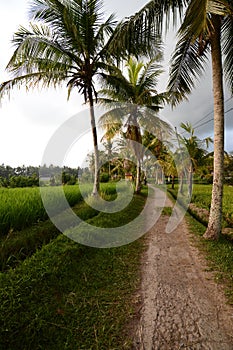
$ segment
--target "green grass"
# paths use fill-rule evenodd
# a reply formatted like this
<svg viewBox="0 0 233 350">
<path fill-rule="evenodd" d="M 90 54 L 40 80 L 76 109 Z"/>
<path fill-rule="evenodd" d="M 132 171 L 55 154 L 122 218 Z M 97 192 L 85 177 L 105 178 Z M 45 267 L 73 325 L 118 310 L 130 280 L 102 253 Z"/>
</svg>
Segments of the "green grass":
<svg viewBox="0 0 233 350">
<path fill-rule="evenodd" d="M 222 235 L 218 241 L 211 241 L 205 240 L 202 236 L 207 228 L 189 215 L 187 215 L 189 227 L 198 239 L 195 241 L 199 249 L 204 253 L 209 265 L 209 269 L 215 271 L 215 275 L 216 281 L 224 285 L 225 292 L 228 299 L 229 303 L 233 304 L 233 246 L 232 242 L 227 239 Z"/>
<path fill-rule="evenodd" d="M 144 248 L 143 239 L 138 240 L 130 244 L 118 248 L 104 249 L 99 249 L 83 246 L 69 239 L 61 234 L 24 261 L 16 269 L 0 274 L 0 297 L 1 301 L 0 310 L 0 348 L 13 350 L 42 349 L 50 350 L 77 349 L 113 349 L 132 349 L 131 340 L 127 338 L 124 328 L 134 315 L 134 307 L 132 301 L 132 294 L 138 286 L 140 277 L 139 270 L 141 253 Z M 129 216 L 134 217 L 139 214 L 143 207 L 147 193 L 143 192 L 144 194 L 135 196 L 123 215 L 115 215 L 110 222 L 108 215 L 101 213 L 91 219 L 92 224 L 99 225 L 108 222 L 111 227 L 122 225 L 129 221 Z"/>
<path fill-rule="evenodd" d="M 195 204 L 197 207 L 202 208 L 209 210 L 210 209 L 211 199 L 212 185 L 206 185 L 194 184 L 193 187 L 193 192 L 191 202 Z M 223 225 L 233 227 L 233 187 L 231 186 L 224 185 L 223 200 Z M 175 185 L 175 189 L 173 190 L 169 188 L 168 189 L 169 192 L 176 198 L 177 193 L 178 189 L 178 185 Z"/>
<path fill-rule="evenodd" d="M 40 188 L 13 188 L 8 189 L 4 188 L 0 188 L 0 239 L 13 232 L 21 230 L 39 222 L 47 219 L 48 217 L 41 198 Z M 72 207 L 83 200 L 83 198 L 78 185 L 73 186 L 53 187 L 42 187 L 43 195 L 46 202 L 53 210 L 55 215 L 64 210 L 64 205 L 61 199 L 63 189 L 67 200 L 70 206 Z M 116 185 L 114 184 L 101 184 L 101 192 L 104 198 L 110 197 L 116 194 Z M 82 185 L 82 192 L 85 195 L 90 192 L 91 194 L 91 185 Z"/>
<path fill-rule="evenodd" d="M 20 231 L 15 231 L 8 235 L 0 241 L 0 271 L 6 271 L 7 269 L 16 267 L 19 263 L 33 254 L 36 250 L 41 248 L 43 244 L 47 243 L 60 234 L 60 232 L 53 224 L 50 220 L 46 220 L 46 221 L 38 223 L 28 228 L 24 229 Z M 87 220 L 98 214 L 98 211 L 90 207 L 83 201 L 73 206 L 73 211 L 78 215 L 80 219 Z"/>
<path fill-rule="evenodd" d="M 16 188 L 10 189 L 0 188 L 0 235 L 2 238 L 13 231 L 21 230 L 38 222 L 46 220 L 48 216 L 42 202 L 39 188 Z M 46 191 L 46 195 L 54 209 L 58 212 L 62 210 L 61 197 L 58 187 L 47 187 L 42 190 Z M 64 186 L 64 193 L 71 207 L 83 199 L 80 192 L 78 186 Z"/>
<path fill-rule="evenodd" d="M 11 267 L 15 267 L 23 260 L 30 256 L 44 244 L 48 242 L 60 233 L 58 229 L 54 226 L 50 220 L 47 220 L 42 222 L 40 221 L 33 225 L 22 230 L 15 231 L 11 229 L 7 236 L 3 237 L 0 241 L 0 271 L 5 271 Z M 99 214 L 99 212 L 89 206 L 79 198 L 80 193 L 77 186 L 65 186 L 65 192 L 73 205 L 77 200 L 80 202 L 71 209 L 78 215 L 80 219 L 86 221 Z M 102 197 L 106 200 L 113 200 L 116 196 L 116 188 L 114 183 L 112 184 L 101 184 L 101 191 Z M 55 202 L 57 201 L 57 190 L 46 189 L 48 195 L 55 194 L 55 200 L 52 196 L 51 200 Z M 26 195 L 31 192 L 29 188 L 24 191 Z M 99 218 L 98 223 L 95 224 L 96 226 L 101 225 L 101 218 Z M 23 207 L 20 212 L 23 213 L 25 207 L 23 202 Z M 132 214 L 128 216 L 130 221 L 132 217 Z M 110 226 L 111 217 L 107 225 Z"/>
<path fill-rule="evenodd" d="M 208 209 L 209 210 L 211 202 L 211 199 L 212 185 L 202 185 L 194 184 L 193 194 L 192 199 L 192 201 L 196 206 Z M 233 187 L 231 186 L 224 185 L 223 198 L 223 217 L 227 224 L 233 227 Z"/>
</svg>

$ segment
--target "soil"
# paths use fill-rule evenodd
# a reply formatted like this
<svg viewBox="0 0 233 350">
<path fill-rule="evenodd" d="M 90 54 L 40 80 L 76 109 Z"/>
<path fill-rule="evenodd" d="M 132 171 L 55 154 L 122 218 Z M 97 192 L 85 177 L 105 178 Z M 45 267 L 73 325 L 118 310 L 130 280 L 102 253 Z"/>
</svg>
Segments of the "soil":
<svg viewBox="0 0 233 350">
<path fill-rule="evenodd" d="M 141 276 L 141 288 L 137 299 L 141 301 L 138 320 L 134 326 L 134 341 L 133 350 L 174 350 L 178 349 L 199 350 L 233 350 L 233 307 L 227 304 L 223 288 L 214 281 L 214 273 L 208 270 L 206 261 L 194 244 L 185 219 L 179 225 L 172 233 L 165 233 L 168 216 L 162 215 L 147 235 L 148 248 L 143 257 Z M 172 202 L 167 198 L 165 206 L 173 206 Z M 155 199 L 159 196 L 161 191 L 156 188 Z"/>
</svg>

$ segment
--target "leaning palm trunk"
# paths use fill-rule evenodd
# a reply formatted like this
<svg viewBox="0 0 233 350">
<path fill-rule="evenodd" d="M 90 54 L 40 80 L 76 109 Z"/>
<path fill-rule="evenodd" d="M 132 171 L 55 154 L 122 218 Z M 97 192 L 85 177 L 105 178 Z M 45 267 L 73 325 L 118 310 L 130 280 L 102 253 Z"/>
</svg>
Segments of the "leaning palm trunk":
<svg viewBox="0 0 233 350">
<path fill-rule="evenodd" d="M 95 165 L 94 174 L 94 181 L 92 195 L 96 195 L 98 193 L 99 189 L 99 155 L 98 146 L 97 133 L 95 120 L 94 107 L 93 97 L 92 93 L 92 89 L 90 88 L 88 91 L 89 98 L 90 112 L 91 123 L 93 139 L 94 149 L 94 161 Z"/>
<path fill-rule="evenodd" d="M 214 33 L 211 37 L 212 68 L 214 101 L 214 171 L 212 196 L 209 221 L 207 230 L 203 236 L 207 239 L 218 239 L 221 232 L 222 207 L 223 185 L 223 171 L 224 149 L 224 107 L 222 69 L 221 48 L 220 39 L 221 41 L 220 34 L 221 18 L 218 16 L 214 16 L 213 21 L 214 29 Z"/>
</svg>

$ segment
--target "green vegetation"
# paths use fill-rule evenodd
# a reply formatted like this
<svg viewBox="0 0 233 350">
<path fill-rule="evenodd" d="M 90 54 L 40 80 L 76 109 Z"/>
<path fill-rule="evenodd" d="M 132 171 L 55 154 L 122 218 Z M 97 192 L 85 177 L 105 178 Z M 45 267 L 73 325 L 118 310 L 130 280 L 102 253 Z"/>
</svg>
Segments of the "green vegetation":
<svg viewBox="0 0 233 350">
<path fill-rule="evenodd" d="M 46 221 L 38 223 L 32 226 L 22 230 L 18 231 L 12 232 L 5 237 L 0 241 L 0 271 L 5 271 L 9 269 L 9 268 L 13 268 L 20 264 L 20 262 L 24 260 L 29 257 L 44 245 L 60 234 L 60 232 L 53 224 L 50 220 L 46 220 Z M 82 220 L 87 220 L 98 214 L 98 211 L 90 207 L 83 201 L 74 206 L 72 209 Z"/>
<path fill-rule="evenodd" d="M 0 274 L 0 297 L 2 302 L 0 308 L 1 319 L 0 348 L 9 349 L 81 349 L 130 349 L 132 345 L 124 330 L 127 323 L 133 316 L 132 294 L 138 286 L 140 258 L 141 253 L 144 248 L 143 239 L 119 248 L 103 249 L 97 249 L 83 246 L 56 232 L 51 223 L 47 221 L 34 226 L 31 232 L 35 229 L 35 237 L 44 230 L 48 236 L 51 234 L 49 243 L 44 242 L 31 257 L 28 257 L 15 268 Z M 87 204 L 81 202 L 73 208 L 83 219 L 96 226 L 120 226 L 130 221 L 140 213 L 144 205 L 147 191 L 143 188 L 142 195 L 135 195 L 129 205 L 122 211 L 111 216 L 107 213 L 99 213 L 90 208 Z M 11 243 L 16 246 L 17 239 L 30 239 L 30 228 L 14 234 Z M 115 184 L 109 185 L 102 190 L 108 200 L 112 200 L 115 196 Z M 14 258 L 8 257 L 9 264 Z M 77 189 L 73 185 L 71 189 Z"/>
<path fill-rule="evenodd" d="M 44 247 L 14 271 L 0 275 L 1 287 L 0 295 L 1 299 L 1 324 L 0 347 L 4 349 L 100 349 L 127 349 L 123 326 L 132 316 L 132 306 L 131 302 L 132 294 L 137 285 L 139 278 L 138 269 L 142 247 L 141 241 L 137 241 L 129 245 L 113 249 L 97 249 L 85 247 L 73 242 L 62 235 Z"/>
<path fill-rule="evenodd" d="M 45 222 L 40 222 L 20 231 L 10 231 L 7 236 L 3 237 L 0 243 L 0 270 L 3 271 L 16 266 L 23 260 L 32 255 L 36 250 L 41 248 L 43 244 L 50 242 L 55 237 L 60 233 L 50 220 L 46 220 Z M 121 225 L 122 222 L 127 223 L 133 220 L 138 214 L 140 204 L 143 209 L 145 192 L 145 188 L 141 197 L 134 197 L 128 207 L 123 210 L 113 214 L 101 213 L 87 204 L 86 202 L 81 201 L 72 208 L 79 218 L 89 223 L 94 226 L 104 227 L 108 227 Z M 106 200 L 113 200 L 116 196 L 116 190 L 115 183 L 110 184 L 101 184 L 101 189 L 102 197 Z M 67 187 L 66 193 L 77 193 L 77 186 Z M 92 218 L 98 215 L 94 220 Z M 25 189 L 26 193 L 29 189 Z"/>
<path fill-rule="evenodd" d="M 192 201 L 196 206 L 208 209 L 209 211 L 211 200 L 212 185 L 202 185 L 194 184 L 194 192 L 192 197 Z M 225 185 L 223 191 L 223 217 L 225 221 L 226 221 L 228 225 L 233 226 L 233 187 Z"/>
<path fill-rule="evenodd" d="M 47 215 L 42 202 L 39 188 L 18 188 L 12 189 L 0 188 L 0 195 L 1 199 L 0 210 L 0 236 L 4 236 L 15 230 L 20 230 L 38 222 L 42 220 L 42 221 L 47 219 Z M 64 193 L 71 207 L 83 199 L 77 185 L 74 188 L 65 185 Z M 58 187 L 47 187 L 45 190 L 47 196 L 56 210 L 57 211 L 62 210 Z"/>
<path fill-rule="evenodd" d="M 41 221 L 47 220 L 48 216 L 42 202 L 39 188 L 16 188 L 12 189 L 0 188 L 0 195 L 1 199 L 0 208 L 0 240 L 7 235 L 11 235 L 14 231 L 18 231 L 28 227 Z M 54 209 L 54 214 L 61 212 L 64 208 L 61 199 L 61 188 L 57 186 L 53 187 L 44 187 L 41 189 L 45 195 L 45 199 Z M 80 192 L 78 185 L 73 186 L 63 186 L 64 193 L 70 206 L 73 206 L 83 200 L 83 198 Z M 115 184 L 101 184 L 101 191 L 104 196 L 116 194 Z M 82 193 L 85 194 L 90 191 L 90 185 L 82 185 Z"/>
<path fill-rule="evenodd" d="M 210 271 L 214 271 L 216 281 L 224 285 L 226 295 L 228 299 L 229 303 L 233 304 L 233 246 L 232 242 L 224 236 L 220 236 L 220 239 L 217 241 L 209 241 L 202 238 L 206 228 L 199 222 L 187 214 L 187 217 L 189 223 L 189 227 L 191 230 L 198 238 L 195 242 L 200 250 L 204 251 L 209 267 Z"/>
<path fill-rule="evenodd" d="M 203 208 L 207 210 L 211 209 L 210 208 L 211 200 L 212 185 L 206 185 L 194 184 L 193 187 L 193 192 L 191 200 L 191 203 L 195 204 L 196 207 Z M 225 185 L 224 187 L 223 194 L 223 218 L 224 220 L 223 225 L 233 227 L 233 187 Z M 177 193 L 178 189 L 178 185 L 175 185 L 175 189 L 173 190 L 169 188 L 169 192 L 176 198 Z M 203 218 L 199 218 L 204 222 L 202 223 L 207 223 L 207 217 L 204 221 Z M 194 214 L 198 217 L 198 213 Z"/>
</svg>

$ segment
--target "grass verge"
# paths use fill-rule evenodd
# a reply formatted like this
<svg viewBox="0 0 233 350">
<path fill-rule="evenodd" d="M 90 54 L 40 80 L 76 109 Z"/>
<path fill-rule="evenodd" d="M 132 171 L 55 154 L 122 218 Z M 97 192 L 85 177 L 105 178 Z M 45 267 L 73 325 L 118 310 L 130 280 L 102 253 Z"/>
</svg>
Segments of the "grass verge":
<svg viewBox="0 0 233 350">
<path fill-rule="evenodd" d="M 215 278 L 217 282 L 223 284 L 226 296 L 230 304 L 233 304 L 233 245 L 231 241 L 224 236 L 220 236 L 220 239 L 217 241 L 207 241 L 202 237 L 206 229 L 206 227 L 188 214 L 186 215 L 187 219 L 191 232 L 199 239 L 194 239 L 197 246 L 204 254 L 209 266 L 209 269 L 215 272 Z"/>
</svg>

